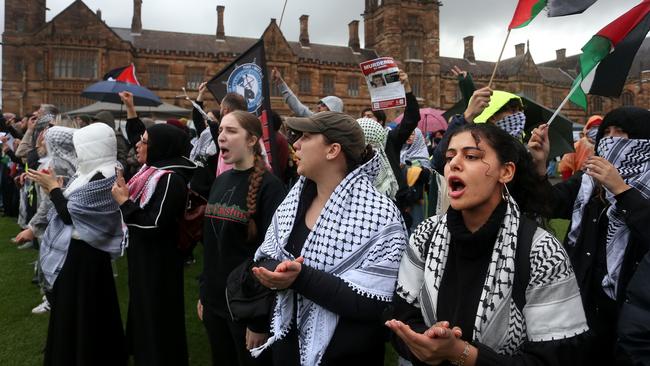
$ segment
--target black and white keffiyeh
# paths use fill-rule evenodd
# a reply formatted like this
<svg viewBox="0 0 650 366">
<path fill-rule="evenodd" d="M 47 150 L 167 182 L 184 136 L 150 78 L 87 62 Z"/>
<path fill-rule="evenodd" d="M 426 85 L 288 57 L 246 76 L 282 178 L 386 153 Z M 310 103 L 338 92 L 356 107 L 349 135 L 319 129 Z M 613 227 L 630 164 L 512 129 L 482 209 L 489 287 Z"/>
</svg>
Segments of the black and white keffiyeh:
<svg viewBox="0 0 650 366">
<path fill-rule="evenodd" d="M 534 235 L 530 255 L 530 279 L 526 291 L 526 304 L 521 312 L 512 297 L 515 269 L 515 259 L 520 219 L 519 207 L 510 197 L 506 213 L 499 230 L 481 295 L 473 329 L 473 340 L 485 344 L 500 354 L 514 355 L 525 341 L 539 342 L 568 338 L 584 332 L 588 329 L 576 280 L 567 255 L 562 246 L 551 234 L 539 228 Z M 397 289 L 397 293 L 409 303 L 420 308 L 427 327 L 445 319 L 437 319 L 438 296 L 447 261 L 451 239 L 446 214 L 429 218 L 420 224 L 413 234 L 400 266 Z"/>
<path fill-rule="evenodd" d="M 507 116 L 502 120 L 495 122 L 496 126 L 505 131 L 517 139 L 521 139 L 523 136 L 523 132 L 525 127 L 526 119 L 524 112 L 520 112 Z"/>
<path fill-rule="evenodd" d="M 399 188 L 398 183 L 389 162 L 385 149 L 387 139 L 388 131 L 374 120 L 367 118 L 360 118 L 356 120 L 362 128 L 364 132 L 366 144 L 370 144 L 373 148 L 378 156 L 380 161 L 379 171 L 374 181 L 374 185 L 380 192 L 385 194 L 392 199 L 395 199 L 395 195 Z"/>
<path fill-rule="evenodd" d="M 190 160 L 195 161 L 203 161 L 212 155 L 216 154 L 216 145 L 214 141 L 211 133 L 210 128 L 205 128 L 199 136 L 197 140 L 190 153 Z"/>
<path fill-rule="evenodd" d="M 413 142 L 410 145 L 406 144 L 402 147 L 400 154 L 400 164 L 406 164 L 407 161 L 411 161 L 413 163 L 417 162 L 420 166 L 424 168 L 431 169 L 431 164 L 429 159 L 429 155 L 425 140 L 423 135 L 420 129 L 416 128 L 413 133 L 415 134 Z"/>
<path fill-rule="evenodd" d="M 646 198 L 650 198 L 650 140 L 636 139 L 629 139 L 618 137 L 609 137 L 601 139 L 597 148 L 598 155 L 604 158 L 614 165 L 625 182 L 630 186 L 636 189 Z M 610 192 L 606 190 L 606 198 L 611 206 L 607 209 L 608 223 L 606 243 L 606 251 L 607 273 L 602 282 L 604 292 L 612 299 L 616 299 L 619 276 L 630 234 L 630 230 L 625 223 L 625 216 L 617 206 L 615 196 Z M 595 187 L 595 182 L 589 175 L 583 174 L 581 184 L 574 206 L 570 230 L 567 241 L 569 245 L 575 245 L 581 230 L 582 219 L 585 207 L 592 195 Z"/>
<path fill-rule="evenodd" d="M 45 141 L 49 159 L 50 157 L 50 167 L 54 169 L 56 175 L 63 177 L 66 182 L 76 173 L 77 157 L 73 141 L 73 135 L 78 130 L 70 128 L 55 126 L 47 130 L 45 137 Z"/>
<path fill-rule="evenodd" d="M 377 191 L 373 185 L 374 176 L 379 169 L 379 161 L 376 155 L 372 160 L 350 173 L 337 187 L 327 202 L 306 241 L 301 254 L 304 258 L 304 265 L 338 276 L 360 295 L 388 302 L 392 300 L 400 260 L 407 241 L 407 234 L 400 212 L 389 198 Z M 278 291 L 271 327 L 272 335 L 264 346 L 251 351 L 255 357 L 276 341 L 283 338 L 290 329 L 295 307 L 297 311 L 297 323 L 295 327 L 299 334 L 301 365 L 318 365 L 337 327 L 338 315 L 316 304 L 299 294 L 295 304 L 293 290 Z M 265 239 L 255 255 L 255 260 L 270 258 L 282 261 L 295 259 L 285 248 L 296 219 L 297 208 L 306 178 L 301 177 L 278 208 L 267 231 Z"/>
<path fill-rule="evenodd" d="M 95 248 L 109 253 L 113 259 L 121 255 L 127 243 L 127 230 L 123 222 L 119 207 L 112 196 L 111 189 L 117 177 L 112 177 L 89 182 L 73 192 L 68 197 L 68 209 L 74 225 L 66 225 L 58 215 L 54 207 L 49 212 L 49 223 L 42 239 L 40 251 L 40 264 L 45 280 L 46 288 L 51 289 L 64 265 L 71 239 L 75 238 L 83 241 Z"/>
</svg>

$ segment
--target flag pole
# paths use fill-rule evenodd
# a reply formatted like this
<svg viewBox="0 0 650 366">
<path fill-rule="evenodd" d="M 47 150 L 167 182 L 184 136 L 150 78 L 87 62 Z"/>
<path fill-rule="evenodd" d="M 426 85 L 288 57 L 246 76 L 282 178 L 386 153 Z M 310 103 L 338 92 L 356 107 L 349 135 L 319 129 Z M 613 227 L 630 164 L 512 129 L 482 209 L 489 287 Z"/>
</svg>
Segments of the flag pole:
<svg viewBox="0 0 650 366">
<path fill-rule="evenodd" d="M 281 28 L 282 23 L 284 15 L 288 0 L 285 0 L 283 8 L 281 15 L 281 17 L 279 22 L 279 26 L 277 27 Z"/>
<path fill-rule="evenodd" d="M 558 107 L 547 123 L 546 123 L 549 128 L 551 124 L 559 114 L 561 110 L 566 104 L 569 100 L 570 98 L 581 84 L 581 82 L 577 82 L 572 88 L 571 90 L 562 102 Z"/>
<path fill-rule="evenodd" d="M 498 59 L 496 63 L 492 74 L 488 84 L 488 88 L 491 88 L 494 79 L 500 62 L 502 57 L 510 35 L 511 31 L 511 29 L 508 30 L 508 31 Z"/>
</svg>

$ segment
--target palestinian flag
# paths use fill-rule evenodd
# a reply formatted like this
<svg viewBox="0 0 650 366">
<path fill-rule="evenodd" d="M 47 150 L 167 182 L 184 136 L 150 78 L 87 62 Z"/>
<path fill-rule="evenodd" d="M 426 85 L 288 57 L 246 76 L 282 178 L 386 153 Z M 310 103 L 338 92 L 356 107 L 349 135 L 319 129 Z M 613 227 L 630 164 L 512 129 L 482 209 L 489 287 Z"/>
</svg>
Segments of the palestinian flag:
<svg viewBox="0 0 650 366">
<path fill-rule="evenodd" d="M 594 4 L 598 0 L 519 0 L 516 10 L 508 29 L 522 28 L 528 25 L 544 8 L 548 7 L 548 17 L 554 17 L 577 14 L 581 13 Z"/>
<path fill-rule="evenodd" d="M 508 28 L 510 30 L 512 29 L 525 27 L 527 25 L 545 8 L 547 4 L 547 0 L 519 0 L 519 1 L 514 14 L 511 22 Z"/>
<path fill-rule="evenodd" d="M 569 100 L 587 110 L 587 99 L 586 94 L 591 94 L 609 97 L 619 97 L 622 91 L 632 63 L 650 28 L 650 0 L 643 0 L 643 2 L 630 10 L 598 32 L 582 49 L 583 53 L 580 57 L 579 68 L 579 73 L 572 87 L 577 90 L 571 95 Z"/>
<path fill-rule="evenodd" d="M 104 75 L 103 80 L 118 81 L 130 84 L 140 85 L 135 74 L 135 67 L 133 63 L 128 66 L 122 67 L 114 69 L 110 71 Z"/>
</svg>

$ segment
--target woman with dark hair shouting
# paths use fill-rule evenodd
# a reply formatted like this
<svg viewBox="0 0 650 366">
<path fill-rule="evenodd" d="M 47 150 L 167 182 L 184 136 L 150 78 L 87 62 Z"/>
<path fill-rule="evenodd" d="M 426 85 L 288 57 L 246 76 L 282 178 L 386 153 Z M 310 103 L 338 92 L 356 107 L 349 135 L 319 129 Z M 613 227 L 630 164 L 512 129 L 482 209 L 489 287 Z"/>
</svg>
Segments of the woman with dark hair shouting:
<svg viewBox="0 0 650 366">
<path fill-rule="evenodd" d="M 394 340 L 399 353 L 417 364 L 439 364 L 449 362 L 456 365 L 573 365 L 581 354 L 579 347 L 587 327 L 576 280 L 567 255 L 561 244 L 526 215 L 537 216 L 546 214 L 544 197 L 540 196 L 542 181 L 536 176 L 532 160 L 522 144 L 506 132 L 490 124 L 473 125 L 460 128 L 452 134 L 445 149 L 446 159 L 445 171 L 451 205 L 447 213 L 427 219 L 414 231 L 400 267 L 395 305 L 395 318 L 385 323 L 395 334 Z"/>
<path fill-rule="evenodd" d="M 205 214 L 204 229 L 204 266 L 200 281 L 200 299 L 197 306 L 198 314 L 206 328 L 212 349 L 213 365 L 241 365 L 262 364 L 262 359 L 254 360 L 247 350 L 257 347 L 266 341 L 268 330 L 268 318 L 247 319 L 246 323 L 236 322 L 231 319 L 225 294 L 228 276 L 237 266 L 252 258 L 263 239 L 272 217 L 286 193 L 282 182 L 267 169 L 258 143 L 262 137 L 262 125 L 259 119 L 248 112 L 234 111 L 224 116 L 219 128 L 218 145 L 224 161 L 234 167 L 218 176 L 212 185 Z"/>
<path fill-rule="evenodd" d="M 385 340 L 381 322 L 382 313 L 392 299 L 399 262 L 406 244 L 406 232 L 400 212 L 388 197 L 372 186 L 380 164 L 371 147 L 365 144 L 363 131 L 353 118 L 341 113 L 326 111 L 304 118 L 288 119 L 286 123 L 291 130 L 298 160 L 297 172 L 302 176 L 278 208 L 262 245 L 255 256 L 261 263 L 253 271 L 262 284 L 277 292 L 271 327 L 272 335 L 264 346 L 252 350 L 255 355 L 272 346 L 273 365 L 341 365 L 346 364 L 383 365 Z"/>
</svg>

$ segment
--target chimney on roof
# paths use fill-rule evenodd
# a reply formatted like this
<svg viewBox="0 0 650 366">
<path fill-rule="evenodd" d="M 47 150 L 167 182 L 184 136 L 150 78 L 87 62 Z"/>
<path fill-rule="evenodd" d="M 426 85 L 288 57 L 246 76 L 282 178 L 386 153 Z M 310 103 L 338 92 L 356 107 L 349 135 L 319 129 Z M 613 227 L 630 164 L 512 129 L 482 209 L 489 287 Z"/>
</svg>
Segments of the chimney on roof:
<svg viewBox="0 0 650 366">
<path fill-rule="evenodd" d="M 299 19 L 300 21 L 300 32 L 299 41 L 301 45 L 301 46 L 308 47 L 310 44 L 310 42 L 308 30 L 308 23 L 309 15 L 301 15 Z"/>
<path fill-rule="evenodd" d="M 142 0 L 134 0 L 134 8 L 132 21 L 131 28 L 131 33 L 134 34 L 141 34 L 142 30 L 141 12 L 142 4 Z"/>
<path fill-rule="evenodd" d="M 220 5 L 216 7 L 218 18 L 217 28 L 216 33 L 216 38 L 221 40 L 225 39 L 224 20 L 224 16 L 225 6 L 221 5 Z"/>
<path fill-rule="evenodd" d="M 359 27 L 359 22 L 358 20 L 354 20 L 349 23 L 349 39 L 348 46 L 353 49 L 354 52 L 359 52 L 360 50 Z"/>
<path fill-rule="evenodd" d="M 102 14 L 101 9 L 97 9 L 96 13 L 98 18 L 101 20 L 103 20 L 102 18 Z"/>
<path fill-rule="evenodd" d="M 516 56 L 521 56 L 525 54 L 526 46 L 526 44 L 524 43 L 520 43 L 516 45 L 515 46 Z"/>
<path fill-rule="evenodd" d="M 463 58 L 472 63 L 476 61 L 474 52 L 473 43 L 474 36 L 468 36 L 464 38 L 463 37 L 464 45 L 464 51 Z"/>
<path fill-rule="evenodd" d="M 556 61 L 560 62 L 564 62 L 566 59 L 566 49 L 564 48 L 562 49 L 560 49 L 556 50 Z"/>
</svg>

